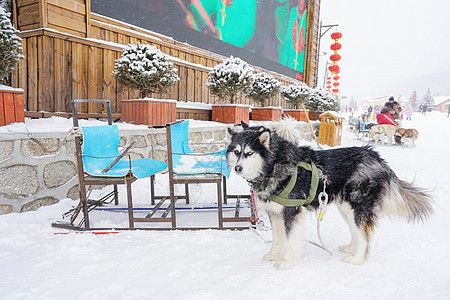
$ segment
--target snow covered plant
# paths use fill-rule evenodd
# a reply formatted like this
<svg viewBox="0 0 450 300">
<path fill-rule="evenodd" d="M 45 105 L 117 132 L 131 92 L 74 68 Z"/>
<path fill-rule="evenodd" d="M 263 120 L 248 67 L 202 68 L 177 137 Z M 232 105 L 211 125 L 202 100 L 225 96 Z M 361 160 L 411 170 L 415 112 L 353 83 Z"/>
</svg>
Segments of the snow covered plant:
<svg viewBox="0 0 450 300">
<path fill-rule="evenodd" d="M 20 32 L 14 28 L 11 23 L 10 18 L 10 13 L 5 12 L 5 10 L 0 6 L 0 83 L 7 83 L 9 75 L 15 68 L 19 60 L 25 57 L 22 54 L 21 38 L 16 35 Z"/>
<path fill-rule="evenodd" d="M 294 105 L 296 109 L 297 107 L 307 99 L 311 92 L 311 88 L 306 84 L 302 82 L 297 83 L 287 86 L 282 86 L 280 92 L 284 99 Z"/>
<path fill-rule="evenodd" d="M 277 80 L 271 75 L 267 73 L 262 72 L 253 75 L 253 79 L 251 84 L 246 88 L 245 92 L 247 96 L 251 98 L 257 102 L 264 107 L 266 99 L 270 99 L 270 98 L 275 96 L 279 91 L 281 83 Z"/>
<path fill-rule="evenodd" d="M 143 99 L 149 94 L 155 92 L 161 94 L 168 93 L 168 88 L 180 78 L 176 75 L 177 69 L 173 68 L 173 64 L 168 60 L 168 56 L 163 53 L 155 47 L 147 44 L 138 44 L 130 44 L 125 48 L 121 57 L 115 61 L 115 69 L 113 75 L 119 83 L 129 88 L 139 90 Z"/>
<path fill-rule="evenodd" d="M 304 103 L 305 106 L 311 111 L 316 111 L 314 112 L 323 111 L 338 111 L 340 110 L 340 106 L 338 101 L 325 90 L 318 89 L 314 89 Z"/>
<path fill-rule="evenodd" d="M 236 94 L 249 86 L 252 82 L 253 68 L 241 59 L 232 56 L 221 63 L 215 66 L 209 74 L 206 85 L 209 89 L 211 94 L 218 96 L 222 101 L 229 97 L 231 103 L 234 103 Z"/>
</svg>

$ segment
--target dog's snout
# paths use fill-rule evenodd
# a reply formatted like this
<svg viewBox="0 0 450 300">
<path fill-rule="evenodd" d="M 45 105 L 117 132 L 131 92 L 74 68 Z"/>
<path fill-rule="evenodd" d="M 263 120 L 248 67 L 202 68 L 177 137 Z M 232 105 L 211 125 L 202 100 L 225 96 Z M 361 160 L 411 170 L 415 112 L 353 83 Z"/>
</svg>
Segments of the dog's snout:
<svg viewBox="0 0 450 300">
<path fill-rule="evenodd" d="M 243 169 L 242 166 L 238 165 L 236 165 L 235 168 L 236 173 L 241 173 Z"/>
</svg>

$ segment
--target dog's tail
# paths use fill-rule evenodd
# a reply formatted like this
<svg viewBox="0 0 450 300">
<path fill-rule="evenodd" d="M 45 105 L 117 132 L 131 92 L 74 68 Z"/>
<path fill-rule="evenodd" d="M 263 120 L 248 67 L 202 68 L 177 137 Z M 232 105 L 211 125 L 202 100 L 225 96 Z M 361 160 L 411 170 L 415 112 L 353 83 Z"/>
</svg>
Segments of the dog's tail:
<svg viewBox="0 0 450 300">
<path fill-rule="evenodd" d="M 387 213 L 388 215 L 405 217 L 410 222 L 423 221 L 430 217 L 433 213 L 433 200 L 426 190 L 414 186 L 410 183 L 398 179 L 391 182 L 390 197 L 389 203 L 384 203 L 385 205 L 383 211 Z"/>
<path fill-rule="evenodd" d="M 290 117 L 285 117 L 280 121 L 273 124 L 273 128 L 278 135 L 282 138 L 296 145 L 298 145 L 300 140 L 302 139 L 302 135 L 300 131 L 296 128 L 298 124 L 298 123 L 294 118 Z"/>
</svg>

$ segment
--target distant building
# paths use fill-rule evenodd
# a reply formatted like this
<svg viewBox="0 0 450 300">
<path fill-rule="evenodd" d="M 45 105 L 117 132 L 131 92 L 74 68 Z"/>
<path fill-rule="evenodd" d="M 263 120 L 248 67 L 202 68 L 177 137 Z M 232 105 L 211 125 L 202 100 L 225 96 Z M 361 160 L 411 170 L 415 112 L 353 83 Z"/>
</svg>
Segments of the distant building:
<svg viewBox="0 0 450 300">
<path fill-rule="evenodd" d="M 448 107 L 450 104 L 450 96 L 435 96 L 437 97 L 433 97 L 434 103 L 436 103 L 436 110 L 446 113 L 448 112 Z"/>
</svg>

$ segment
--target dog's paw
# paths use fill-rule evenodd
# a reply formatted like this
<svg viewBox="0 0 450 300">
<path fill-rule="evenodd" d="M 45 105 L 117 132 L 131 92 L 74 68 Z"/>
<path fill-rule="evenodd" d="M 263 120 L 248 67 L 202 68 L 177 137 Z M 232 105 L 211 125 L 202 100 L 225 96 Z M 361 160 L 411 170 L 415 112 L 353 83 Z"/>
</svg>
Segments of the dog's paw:
<svg viewBox="0 0 450 300">
<path fill-rule="evenodd" d="M 266 261 L 280 261 L 281 259 L 281 254 L 278 254 L 270 252 L 268 253 L 267 254 L 263 256 L 263 260 Z"/>
<path fill-rule="evenodd" d="M 353 249 L 351 248 L 353 248 L 350 244 L 348 245 L 343 245 L 338 247 L 339 251 L 340 251 L 347 254 L 353 254 Z"/>
<path fill-rule="evenodd" d="M 282 260 L 275 263 L 275 268 L 279 270 L 286 270 L 291 269 L 294 265 L 294 261 L 293 261 Z"/>
<path fill-rule="evenodd" d="M 364 258 L 356 257 L 352 255 L 350 255 L 343 258 L 342 261 L 348 263 L 355 265 L 362 265 L 365 261 L 365 259 Z"/>
</svg>

